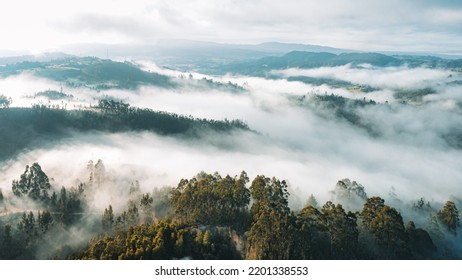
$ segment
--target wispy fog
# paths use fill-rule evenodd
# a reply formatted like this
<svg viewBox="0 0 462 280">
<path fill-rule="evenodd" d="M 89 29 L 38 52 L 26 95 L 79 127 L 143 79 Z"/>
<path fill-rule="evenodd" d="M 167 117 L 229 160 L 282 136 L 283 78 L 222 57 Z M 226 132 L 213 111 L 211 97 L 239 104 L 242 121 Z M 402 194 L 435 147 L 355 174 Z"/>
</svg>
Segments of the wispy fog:
<svg viewBox="0 0 462 280">
<path fill-rule="evenodd" d="M 392 89 L 405 88 L 418 89 L 428 87 L 437 86 L 452 81 L 457 78 L 461 79 L 460 74 L 456 74 L 452 71 L 448 70 L 421 68 L 410 68 L 405 66 L 397 67 L 375 68 L 369 65 L 365 65 L 361 68 L 350 67 L 351 65 L 334 67 L 326 67 L 311 69 L 290 69 L 275 71 L 273 72 L 285 76 L 304 76 L 322 78 L 329 78 L 341 80 L 362 85 L 368 85 L 383 89 Z M 459 76 L 454 78 L 454 75 Z"/>
<path fill-rule="evenodd" d="M 423 104 L 416 106 L 393 103 L 354 109 L 379 135 L 372 135 L 359 127 L 338 119 L 327 109 L 314 110 L 309 107 L 292 102 L 294 98 L 315 93 L 355 95 L 345 89 L 332 89 L 326 86 L 316 87 L 298 82 L 246 77 L 211 77 L 217 81 L 232 82 L 243 86 L 247 91 L 237 93 L 199 89 L 185 85 L 178 89 L 169 90 L 152 87 L 142 87 L 135 91 L 112 90 L 99 92 L 79 89 L 63 89 L 85 103 L 106 95 L 124 100 L 134 106 L 145 107 L 203 118 L 244 120 L 256 132 L 237 132 L 221 135 L 212 132 L 197 139 L 185 139 L 181 137 L 168 137 L 147 133 L 104 134 L 100 133 L 75 134 L 73 138 L 61 141 L 53 147 L 39 148 L 20 155 L 16 160 L 4 164 L 0 184 L 3 189 L 10 189 L 12 179 L 18 179 L 26 164 L 39 162 L 47 174 L 54 179 L 53 186 L 75 186 L 78 180 L 85 179 L 86 165 L 89 160 L 102 159 L 106 167 L 115 177 L 110 187 L 127 188 L 132 181 L 139 180 L 142 190 L 147 191 L 167 185 L 175 186 L 181 178 L 189 178 L 201 171 L 235 175 L 244 169 L 251 177 L 262 174 L 288 180 L 292 190 L 303 203 L 312 192 L 322 201 L 331 198 L 329 193 L 339 179 L 349 178 L 365 185 L 367 194 L 387 196 L 392 186 L 399 196 L 411 200 L 423 197 L 443 202 L 452 195 L 462 197 L 460 186 L 462 179 L 462 151 L 449 145 L 444 136 L 460 129 L 461 117 L 460 109 L 461 87 L 456 85 L 444 86 L 451 72 L 423 69 L 354 69 L 344 67 L 307 70 L 286 70 L 284 74 L 339 78 L 381 88 L 377 92 L 362 94 L 367 97 L 375 95 L 385 99 L 381 94 L 391 94 L 389 89 L 396 87 L 420 87 L 419 85 L 439 85 L 436 93 L 426 96 Z M 19 106 L 16 99 L 40 88 L 61 86 L 27 76 L 17 76 L 0 81 L 2 93 L 13 92 L 14 105 Z M 104 209 L 112 199 L 117 199 L 117 191 L 110 198 L 106 193 L 97 199 L 96 209 Z M 16 88 L 15 83 L 26 83 L 23 88 Z M 204 77 L 193 72 L 193 80 Z M 173 77 L 182 73 L 170 72 Z M 320 115 L 319 110 L 326 110 Z"/>
</svg>

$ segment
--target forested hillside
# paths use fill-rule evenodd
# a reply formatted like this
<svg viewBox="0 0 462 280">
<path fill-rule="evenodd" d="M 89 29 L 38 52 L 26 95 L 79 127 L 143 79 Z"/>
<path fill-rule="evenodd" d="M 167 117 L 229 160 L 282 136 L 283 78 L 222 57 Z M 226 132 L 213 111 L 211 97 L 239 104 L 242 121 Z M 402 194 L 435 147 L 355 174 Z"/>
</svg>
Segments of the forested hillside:
<svg viewBox="0 0 462 280">
<path fill-rule="evenodd" d="M 289 194 L 286 181 L 259 175 L 251 180 L 244 171 L 237 176 L 201 173 L 190 179 L 182 179 L 177 186 L 159 189 L 144 194 L 136 180 L 122 192 L 126 198 L 125 206 L 115 211 L 110 203 L 103 212 L 95 213 L 90 204 L 90 198 L 116 179 L 109 177 L 101 160 L 95 164 L 89 162 L 87 169 L 88 178 L 82 180 L 76 187 L 58 189 L 50 183 L 49 179 L 38 163 L 27 166 L 23 174 L 12 182 L 11 193 L 0 195 L 0 203 L 2 207 L 0 222 L 1 229 L 0 250 L 4 259 L 27 258 L 118 259 L 356 259 L 445 259 L 460 258 L 460 247 L 451 245 L 458 240 L 460 214 L 454 202 L 448 201 L 438 210 L 422 198 L 411 204 L 400 203 L 396 204 L 412 219 L 404 219 L 399 210 L 388 204 L 380 197 L 367 195 L 364 186 L 348 179 L 340 180 L 332 191 L 332 200 L 319 204 L 314 196 L 310 197 L 302 209 L 290 209 L 288 202 Z M 77 228 L 83 226 L 87 227 L 85 235 L 79 235 Z M 19 204 L 32 210 L 20 210 Z"/>
<path fill-rule="evenodd" d="M 223 121 L 200 119 L 171 113 L 133 107 L 126 103 L 118 101 L 104 99 L 99 101 L 98 105 L 93 107 L 79 110 L 68 110 L 50 107 L 43 105 L 36 105 L 31 108 L 6 108 L 0 109 L 0 133 L 2 137 L 2 147 L 0 151 L 0 160 L 10 157 L 24 149 L 29 149 L 67 137 L 71 137 L 73 132 L 124 132 L 149 131 L 164 135 L 187 135 L 191 137 L 198 136 L 201 131 L 207 131 L 226 132 L 235 129 L 249 130 L 248 126 L 241 120 Z"/>
</svg>

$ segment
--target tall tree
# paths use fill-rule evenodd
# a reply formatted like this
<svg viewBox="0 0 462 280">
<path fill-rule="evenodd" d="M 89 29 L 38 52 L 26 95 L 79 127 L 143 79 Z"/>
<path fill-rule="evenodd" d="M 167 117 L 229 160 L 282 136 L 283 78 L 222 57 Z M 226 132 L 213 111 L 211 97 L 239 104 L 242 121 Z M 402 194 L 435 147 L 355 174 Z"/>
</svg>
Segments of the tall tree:
<svg viewBox="0 0 462 280">
<path fill-rule="evenodd" d="M 311 205 L 308 205 L 300 211 L 296 218 L 296 224 L 297 232 L 294 238 L 295 248 L 295 252 L 293 258 L 300 259 L 331 259 L 330 250 L 325 249 L 330 247 L 330 239 L 328 231 L 325 225 L 323 214 L 317 209 Z"/>
<path fill-rule="evenodd" d="M 49 198 L 48 191 L 51 187 L 48 176 L 44 173 L 38 163 L 35 163 L 31 166 L 26 165 L 26 170 L 21 176 L 19 180 L 13 180 L 12 185 L 12 189 L 14 194 L 19 197 L 22 196 L 28 196 L 34 200 L 38 200 L 47 201 Z"/>
<path fill-rule="evenodd" d="M 356 215 L 350 212 L 346 213 L 340 204 L 336 205 L 329 201 L 322 207 L 321 211 L 324 217 L 324 222 L 330 237 L 331 251 L 331 256 L 336 259 L 347 259 L 356 257 L 356 253 L 358 242 L 358 231 L 356 221 Z"/>
<path fill-rule="evenodd" d="M 48 210 L 44 210 L 41 214 L 39 210 L 38 214 L 37 221 L 39 229 L 42 233 L 45 233 L 51 226 L 53 222 L 53 219 L 50 212 Z"/>
<path fill-rule="evenodd" d="M 294 219 L 288 206 L 288 196 L 287 185 L 285 181 L 281 181 L 273 177 L 272 179 L 262 176 L 257 176 L 252 183 L 250 189 L 254 202 L 251 208 L 252 222 L 248 235 L 250 246 L 250 257 L 258 259 L 290 259 L 293 249 Z"/>
<path fill-rule="evenodd" d="M 111 231 L 114 223 L 114 217 L 112 205 L 108 205 L 110 206 L 107 208 L 105 208 L 102 219 L 102 224 L 103 230 L 107 231 L 105 232 Z"/>
<path fill-rule="evenodd" d="M 93 180 L 97 187 L 100 187 L 103 182 L 104 182 L 106 174 L 106 170 L 102 160 L 100 159 L 98 159 L 98 160 L 94 167 L 94 176 Z"/>
<path fill-rule="evenodd" d="M 442 210 L 438 211 L 437 215 L 438 219 L 448 230 L 454 234 L 456 234 L 456 230 L 457 228 L 460 224 L 459 212 L 454 202 L 450 201 L 447 201 L 444 206 Z"/>
<path fill-rule="evenodd" d="M 153 197 L 148 193 L 144 194 L 143 194 L 140 201 L 140 207 L 142 211 L 143 217 L 143 222 L 146 223 L 152 223 L 154 218 L 152 207 L 153 201 Z"/>
<path fill-rule="evenodd" d="M 177 219 L 183 223 L 213 225 L 231 226 L 237 229 L 243 229 L 247 226 L 248 214 L 248 206 L 250 199 L 250 191 L 245 187 L 248 180 L 247 174 L 243 171 L 239 177 L 232 177 L 228 175 L 223 178 L 217 173 L 213 174 L 209 174 L 202 172 L 190 180 L 182 179 L 178 185 L 178 187 L 173 189 L 171 195 L 171 202 L 174 214 Z"/>
<path fill-rule="evenodd" d="M 385 206 L 384 201 L 383 199 L 377 196 L 375 196 L 366 200 L 361 213 L 362 223 L 367 229 L 370 229 L 370 225 L 371 221 L 375 218 L 378 212 Z"/>
<path fill-rule="evenodd" d="M 385 204 L 370 222 L 369 231 L 374 236 L 377 243 L 386 249 L 385 256 L 388 258 L 397 259 L 405 259 L 411 257 L 410 253 L 407 235 L 405 231 L 403 221 L 401 216 L 396 209 Z"/>
<path fill-rule="evenodd" d="M 12 101 L 11 97 L 8 97 L 4 95 L 0 95 L 0 108 L 7 108 L 11 105 Z"/>
</svg>

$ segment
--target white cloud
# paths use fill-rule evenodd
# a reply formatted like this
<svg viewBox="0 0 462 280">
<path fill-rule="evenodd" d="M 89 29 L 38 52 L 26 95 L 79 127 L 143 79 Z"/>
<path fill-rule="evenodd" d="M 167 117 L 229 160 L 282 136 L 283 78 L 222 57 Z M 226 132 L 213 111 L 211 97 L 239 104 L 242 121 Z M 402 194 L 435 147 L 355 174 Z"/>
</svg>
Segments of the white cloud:
<svg viewBox="0 0 462 280">
<path fill-rule="evenodd" d="M 417 107 L 394 104 L 368 107 L 354 111 L 378 132 L 380 136 L 372 137 L 365 131 L 335 118 L 333 112 L 327 111 L 321 117 L 308 108 L 296 106 L 288 100 L 287 96 L 300 96 L 311 90 L 311 86 L 296 82 L 243 77 L 222 77 L 217 79 L 230 80 L 239 84 L 247 82 L 248 92 L 239 94 L 216 91 L 198 91 L 184 86 L 180 92 L 145 87 L 135 92 L 123 91 L 109 91 L 101 93 L 127 98 L 132 105 L 168 111 L 203 118 L 224 119 L 241 118 L 262 134 L 240 133 L 226 135 L 208 134 L 199 139 L 186 140 L 172 137 L 162 137 L 150 133 L 118 134 L 107 135 L 99 133 L 76 134 L 74 138 L 56 143 L 52 150 L 39 148 L 24 154 L 14 163 L 5 167 L 0 185 L 6 189 L 23 171 L 25 165 L 38 161 L 49 175 L 55 179 L 57 185 L 72 186 L 89 160 L 103 159 L 106 167 L 122 177 L 119 185 L 124 186 L 131 180 L 139 179 L 145 191 L 165 185 L 176 185 L 181 178 L 189 178 L 201 171 L 235 175 L 246 169 L 251 177 L 260 174 L 286 179 L 303 199 L 313 192 L 322 201 L 330 198 L 328 193 L 339 179 L 350 178 L 363 184 L 370 195 L 380 195 L 386 197 L 391 186 L 395 187 L 397 194 L 406 199 L 431 198 L 441 202 L 451 195 L 462 196 L 459 185 L 462 180 L 460 159 L 462 151 L 449 147 L 442 136 L 458 129 L 460 122 L 459 104 L 460 100 L 460 87 L 454 86 L 439 89 L 437 94 L 426 97 L 430 103 Z M 414 76 L 419 78 L 440 77 L 439 72 L 405 72 L 412 69 L 395 69 L 413 82 Z M 380 80 L 383 74 L 389 83 L 397 78 L 390 73 L 363 69 L 371 81 Z M 87 92 L 74 91 L 75 96 L 86 96 Z"/>
<path fill-rule="evenodd" d="M 269 0 L 251 1 L 200 1 L 154 1 L 140 0 L 127 2 L 115 0 L 93 1 L 56 1 L 50 0 L 38 1 L 14 0 L 0 3 L 0 25 L 2 37 L 2 48 L 25 49 L 53 49 L 63 44 L 76 43 L 151 43 L 163 38 L 172 38 L 242 43 L 258 43 L 264 41 L 282 41 L 308 43 L 363 50 L 459 51 L 462 40 L 461 32 L 458 28 L 460 5 L 443 2 L 425 1 L 425 5 L 418 1 L 409 0 L 405 1 L 346 1 L 342 0 L 328 1 L 306 1 L 290 0 L 282 2 Z"/>
<path fill-rule="evenodd" d="M 274 71 L 274 73 L 288 77 L 293 76 L 304 76 L 320 78 L 328 78 L 346 81 L 356 84 L 367 85 L 384 89 L 413 88 L 417 89 L 434 86 L 453 80 L 449 77 L 455 74 L 451 71 L 447 70 L 424 68 L 410 68 L 405 66 L 399 67 L 373 68 L 355 68 L 348 65 L 335 67 L 326 67 L 311 69 L 298 69 L 294 68 L 290 69 Z"/>
</svg>

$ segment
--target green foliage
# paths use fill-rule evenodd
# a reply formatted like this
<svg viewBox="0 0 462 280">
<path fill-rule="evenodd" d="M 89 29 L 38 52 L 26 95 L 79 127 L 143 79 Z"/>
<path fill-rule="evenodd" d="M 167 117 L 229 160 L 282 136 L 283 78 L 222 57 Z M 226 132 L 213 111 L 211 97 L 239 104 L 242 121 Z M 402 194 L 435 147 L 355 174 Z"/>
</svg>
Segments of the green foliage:
<svg viewBox="0 0 462 280">
<path fill-rule="evenodd" d="M 374 106 L 384 106 L 386 105 L 381 105 L 372 100 L 360 99 L 351 99 L 336 95 L 327 93 L 323 95 L 319 94 L 313 94 L 306 97 L 304 95 L 299 103 L 304 106 L 307 106 L 320 116 L 324 118 L 331 119 L 334 117 L 340 121 L 346 122 L 364 130 L 375 137 L 378 132 L 368 119 L 364 118 L 359 110 L 359 109 Z"/>
<path fill-rule="evenodd" d="M 430 88 L 426 87 L 428 88 L 416 89 L 402 89 L 395 91 L 394 96 L 397 101 L 404 102 L 410 102 L 419 103 L 423 101 L 423 98 L 427 95 L 434 94 L 437 92 L 432 88 Z"/>
<path fill-rule="evenodd" d="M 326 249 L 330 247 L 330 239 L 327 227 L 324 221 L 325 217 L 318 209 L 311 205 L 308 205 L 300 211 L 296 219 L 297 234 L 295 236 L 295 252 L 293 258 L 298 259 L 331 259 L 330 251 Z"/>
<path fill-rule="evenodd" d="M 410 258 L 410 252 L 408 248 L 407 240 L 407 236 L 405 232 L 403 221 L 401 216 L 395 209 L 385 205 L 376 215 L 372 220 L 370 224 L 370 232 L 375 238 L 379 245 L 383 245 L 391 254 L 391 258 Z"/>
<path fill-rule="evenodd" d="M 384 250 L 382 254 L 382 258 L 402 259 L 411 258 L 411 252 L 408 245 L 408 237 L 405 231 L 402 217 L 396 209 L 384 204 L 384 200 L 379 197 L 371 197 L 366 202 L 361 213 L 363 227 L 364 226 L 374 238 L 378 245 L 380 245 Z"/>
<path fill-rule="evenodd" d="M 0 110 L 0 135 L 2 135 L 2 145 L 0 149 L 0 160 L 10 157 L 21 150 L 42 143 L 48 143 L 66 137 L 72 137 L 72 130 L 83 132 L 96 131 L 107 132 L 150 131 L 165 135 L 186 135 L 199 138 L 203 131 L 229 132 L 236 129 L 249 130 L 248 126 L 240 120 L 226 120 L 222 121 L 193 118 L 176 114 L 132 107 L 125 103 L 111 100 L 101 100 L 97 107 L 86 110 L 68 110 L 54 109 L 41 105 L 36 105 L 31 108 L 8 108 Z"/>
<path fill-rule="evenodd" d="M 84 211 L 84 206 L 82 202 L 82 197 L 83 193 L 77 189 L 73 188 L 69 190 L 62 186 L 58 196 L 54 191 L 50 200 L 50 206 L 51 210 L 55 213 L 55 219 L 65 226 L 69 226 L 79 221 L 83 211 Z"/>
<path fill-rule="evenodd" d="M 102 224 L 103 230 L 107 232 L 111 232 L 114 222 L 114 215 L 112 205 L 111 206 L 110 204 L 108 208 L 105 208 L 104 213 L 102 219 Z"/>
<path fill-rule="evenodd" d="M 257 176 L 252 182 L 250 189 L 253 201 L 251 209 L 252 219 L 252 223 L 248 234 L 248 238 L 250 246 L 249 258 L 262 259 L 289 259 L 293 250 L 293 236 L 295 229 L 295 218 L 291 213 L 288 203 L 288 194 L 286 182 L 273 178 L 271 179 L 264 176 Z"/>
<path fill-rule="evenodd" d="M 131 227 L 126 231 L 118 233 L 113 237 L 106 235 L 100 238 L 96 238 L 92 239 L 86 249 L 73 255 L 73 259 L 135 259 L 139 260 L 146 259 L 156 260 L 165 259 L 179 259 L 183 258 L 202 259 L 237 259 L 241 257 L 235 249 L 229 236 L 218 228 L 214 227 L 204 230 L 193 227 L 180 227 L 177 223 L 166 220 L 162 220 L 154 224 Z"/>
<path fill-rule="evenodd" d="M 439 220 L 448 230 L 454 234 L 456 234 L 456 230 L 457 228 L 460 224 L 459 212 L 454 202 L 450 201 L 447 201 L 444 206 L 442 210 L 438 211 L 437 216 Z"/>
<path fill-rule="evenodd" d="M 4 95 L 0 95 L 0 109 L 3 108 L 7 108 L 11 105 L 12 101 L 11 97 L 8 97 Z"/>
<path fill-rule="evenodd" d="M 340 204 L 335 205 L 329 201 L 322 207 L 321 211 L 324 217 L 324 227 L 326 228 L 329 235 L 331 248 L 331 256 L 335 259 L 342 259 L 355 258 L 358 244 L 358 237 L 357 220 L 356 215 L 350 212 L 346 213 Z"/>
<path fill-rule="evenodd" d="M 25 172 L 21 176 L 19 180 L 13 180 L 12 185 L 13 194 L 19 197 L 26 196 L 37 201 L 39 200 L 45 202 L 47 202 L 49 198 L 48 191 L 51 187 L 48 177 L 42 170 L 40 165 L 38 163 L 34 163 L 30 168 L 27 164 Z"/>
<path fill-rule="evenodd" d="M 172 207 L 170 201 L 170 197 L 172 192 L 172 188 L 170 187 L 163 187 L 159 189 L 157 189 L 157 188 L 153 190 L 152 196 L 153 200 L 152 204 L 152 208 L 154 212 L 154 216 L 158 218 L 159 219 L 164 219 L 172 213 Z"/>
<path fill-rule="evenodd" d="M 227 83 L 223 83 L 215 81 L 212 79 L 207 79 L 205 77 L 198 81 L 202 84 L 208 89 L 214 89 L 228 91 L 235 93 L 240 93 L 245 91 L 246 90 L 242 87 L 234 83 L 229 82 Z"/>
<path fill-rule="evenodd" d="M 0 240 L 0 259 L 15 259 L 19 257 L 23 250 L 24 241 L 22 244 L 18 239 L 18 234 L 15 234 L 11 225 L 7 224 L 2 227 L 0 227 L 1 231 Z"/>
<path fill-rule="evenodd" d="M 142 70 L 137 66 L 128 62 L 118 62 L 90 57 L 73 57 L 49 62 L 24 62 L 0 67 L 0 73 L 4 76 L 13 75 L 25 70 L 29 70 L 36 75 L 64 83 L 70 87 L 85 87 L 97 90 L 103 90 L 115 88 L 120 89 L 134 89 L 143 85 L 150 85 L 162 87 L 172 87 L 176 85 L 168 76 L 147 72 Z"/>
<path fill-rule="evenodd" d="M 406 227 L 406 233 L 408 237 L 408 243 L 411 250 L 414 258 L 421 259 L 434 258 L 435 254 L 436 256 L 437 249 L 432 240 L 428 232 L 422 229 L 416 227 L 413 221 L 409 221 Z"/>
<path fill-rule="evenodd" d="M 38 92 L 33 96 L 38 97 L 45 97 L 49 99 L 50 100 L 57 100 L 68 99 L 72 99 L 73 97 L 73 95 L 66 94 L 61 91 L 50 90 L 46 90 L 44 91 Z"/>
<path fill-rule="evenodd" d="M 383 199 L 377 196 L 375 196 L 366 200 L 366 202 L 363 207 L 361 214 L 362 221 L 362 225 L 366 227 L 369 231 L 371 228 L 371 223 L 381 209 L 385 206 L 384 201 Z"/>
<path fill-rule="evenodd" d="M 177 187 L 172 190 L 171 204 L 173 209 L 173 213 L 177 219 L 183 223 L 202 225 L 214 225 L 231 226 L 236 229 L 241 230 L 245 229 L 248 224 L 248 206 L 250 199 L 250 193 L 246 186 L 249 180 L 246 173 L 242 172 L 240 176 L 230 177 L 229 175 L 222 177 L 217 173 L 213 174 L 201 173 L 189 180 L 182 179 Z"/>
<path fill-rule="evenodd" d="M 47 210 L 45 210 L 41 213 L 39 210 L 38 213 L 37 222 L 39 231 L 42 233 L 44 233 L 52 226 L 53 220 L 51 213 Z"/>
<path fill-rule="evenodd" d="M 140 199 L 141 217 L 142 222 L 148 224 L 153 222 L 154 221 L 154 217 L 153 204 L 154 200 L 152 196 L 148 193 L 142 195 Z"/>
<path fill-rule="evenodd" d="M 360 184 L 344 180 L 339 181 L 335 192 L 365 200 L 361 213 L 346 212 L 342 205 L 328 201 L 320 209 L 316 208 L 317 203 L 313 195 L 309 200 L 308 205 L 295 215 L 288 206 L 288 187 L 286 181 L 261 175 L 254 178 L 248 189 L 249 178 L 245 172 L 235 177 L 201 173 L 189 180 L 182 179 L 176 188 L 165 187 L 150 193 L 142 193 L 139 184 L 136 180 L 130 185 L 128 202 L 124 212 L 115 214 L 111 204 L 101 213 L 100 220 L 92 230 L 95 236 L 84 250 L 75 253 L 75 248 L 59 248 L 47 255 L 40 255 L 39 251 L 59 239 L 75 226 L 81 226 L 80 221 L 89 223 L 81 218 L 89 215 L 84 194 L 86 187 L 98 187 L 107 177 L 103 163 L 99 160 L 97 164 L 89 163 L 90 182 L 68 189 L 63 187 L 46 199 L 38 199 L 43 209 L 35 212 L 28 211 L 20 215 L 14 213 L 8 214 L 8 222 L 4 224 L 5 219 L 0 216 L 0 259 L 30 259 L 55 254 L 61 258 L 73 254 L 72 258 L 85 259 L 177 259 L 181 258 L 204 259 L 372 259 L 420 259 L 458 257 L 454 255 L 440 254 L 431 238 L 436 237 L 438 247 L 447 235 L 435 235 L 431 227 L 443 224 L 454 233 L 459 223 L 459 213 L 453 202 L 449 200 L 425 228 L 430 228 L 430 233 L 415 226 L 414 222 L 409 221 L 405 229 L 402 216 L 396 209 L 386 205 L 384 200 L 377 196 L 366 199 L 366 193 Z M 28 196 L 32 188 L 18 187 L 25 182 L 45 182 L 46 175 L 34 163 L 34 168 L 30 167 L 16 183 L 16 191 L 27 199 L 34 200 L 34 196 Z M 422 198 L 411 209 L 420 212 L 428 206 Z M 158 218 L 172 212 L 173 221 Z"/>
</svg>

